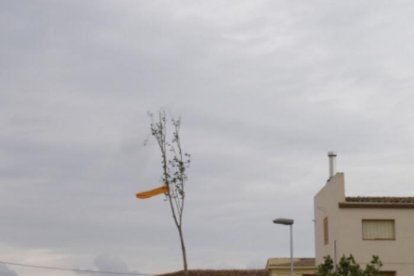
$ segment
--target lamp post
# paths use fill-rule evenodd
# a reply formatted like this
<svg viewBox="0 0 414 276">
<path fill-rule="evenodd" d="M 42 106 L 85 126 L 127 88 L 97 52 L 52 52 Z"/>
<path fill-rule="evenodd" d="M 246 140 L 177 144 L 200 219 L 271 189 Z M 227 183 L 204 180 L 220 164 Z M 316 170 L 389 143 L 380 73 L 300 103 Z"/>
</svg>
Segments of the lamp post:
<svg viewBox="0 0 414 276">
<path fill-rule="evenodd" d="M 290 276 L 291 276 L 295 275 L 293 273 L 293 229 L 292 231 L 294 220 L 292 219 L 282 218 L 278 218 L 273 220 L 273 223 L 278 224 L 284 225 L 288 225 L 290 228 Z"/>
</svg>

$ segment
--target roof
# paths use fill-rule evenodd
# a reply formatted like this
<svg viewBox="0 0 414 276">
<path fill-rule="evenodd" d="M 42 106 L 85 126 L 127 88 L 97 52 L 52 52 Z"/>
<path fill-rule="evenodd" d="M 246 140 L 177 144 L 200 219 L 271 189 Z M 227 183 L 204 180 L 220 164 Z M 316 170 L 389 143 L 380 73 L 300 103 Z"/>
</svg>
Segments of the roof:
<svg viewBox="0 0 414 276">
<path fill-rule="evenodd" d="M 346 197 L 344 202 L 340 202 L 339 205 L 340 208 L 414 208 L 414 197 L 363 197 L 357 196 L 359 197 Z"/>
<path fill-rule="evenodd" d="M 189 270 L 189 276 L 269 276 L 269 274 L 267 270 L 263 269 L 259 269 L 253 270 L 254 269 L 250 270 Z M 157 276 L 183 276 L 185 272 L 181 271 L 176 271 L 178 272 L 173 272 L 164 274 L 160 274 Z"/>
<path fill-rule="evenodd" d="M 346 197 L 346 202 L 357 202 L 376 203 L 410 203 L 414 204 L 414 197 L 361 197 L 357 196 L 359 197 Z"/>
<path fill-rule="evenodd" d="M 290 258 L 269 258 L 267 262 L 266 268 L 276 268 L 289 267 L 290 265 Z M 294 258 L 294 266 L 297 267 L 305 268 L 306 267 L 310 267 L 314 268 L 315 266 L 315 258 Z"/>
</svg>

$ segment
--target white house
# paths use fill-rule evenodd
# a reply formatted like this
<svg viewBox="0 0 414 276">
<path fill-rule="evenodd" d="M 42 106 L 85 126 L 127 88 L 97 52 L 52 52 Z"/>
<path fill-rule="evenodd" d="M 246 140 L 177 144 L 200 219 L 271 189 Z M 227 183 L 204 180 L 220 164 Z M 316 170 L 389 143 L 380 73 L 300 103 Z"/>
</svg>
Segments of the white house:
<svg viewBox="0 0 414 276">
<path fill-rule="evenodd" d="M 371 261 L 373 255 L 378 255 L 383 264 L 384 275 L 414 276 L 414 197 L 346 197 L 344 173 L 335 173 L 335 162 L 336 154 L 332 152 L 328 154 L 330 158 L 330 178 L 314 198 L 315 234 L 316 264 L 322 263 L 324 256 L 330 255 L 335 263 L 343 256 L 352 254 L 359 263 L 363 266 Z"/>
</svg>

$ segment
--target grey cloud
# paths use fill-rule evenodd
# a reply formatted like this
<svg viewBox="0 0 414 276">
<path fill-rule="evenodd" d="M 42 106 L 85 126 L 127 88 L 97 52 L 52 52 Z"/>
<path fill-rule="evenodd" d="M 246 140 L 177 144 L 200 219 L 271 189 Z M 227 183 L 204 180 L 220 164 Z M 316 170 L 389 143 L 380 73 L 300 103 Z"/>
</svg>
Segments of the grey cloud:
<svg viewBox="0 0 414 276">
<path fill-rule="evenodd" d="M 48 1 L 30 2 L 2 1 L 0 32 L 3 42 L 0 47 L 0 211 L 4 224 L 0 229 L 4 244 L 21 248 L 45 248 L 58 252 L 70 259 L 80 256 L 93 258 L 100 252 L 119 252 L 131 266 L 147 272 L 154 272 L 180 269 L 181 260 L 176 233 L 167 204 L 162 197 L 141 201 L 135 200 L 134 193 L 161 184 L 159 152 L 153 141 L 144 147 L 143 142 L 148 136 L 149 120 L 145 113 L 163 108 L 182 117 L 183 146 L 194 157 L 189 172 L 185 228 L 191 267 L 249 267 L 271 256 L 286 256 L 284 229 L 270 223 L 277 215 L 294 217 L 298 256 L 313 256 L 312 196 L 321 187 L 327 175 L 326 150 L 338 150 L 338 168 L 347 172 L 349 193 L 377 191 L 406 193 L 413 190 L 410 185 L 413 131 L 412 56 L 411 14 L 414 7 L 410 2 L 393 3 L 381 1 L 334 3 L 327 1 L 300 3 L 277 1 L 200 2 L 194 1 L 145 2 L 129 1 L 74 1 L 63 3 Z M 96 260 L 103 267 L 107 263 L 123 269 L 122 260 L 101 257 Z"/>
<path fill-rule="evenodd" d="M 3 264 L 0 264 L 0 275 L 5 276 L 18 276 L 18 274 L 14 271 L 8 268 L 8 266 Z"/>
<path fill-rule="evenodd" d="M 127 264 L 119 258 L 117 257 L 106 255 L 98 255 L 94 260 L 94 264 L 98 269 L 99 271 L 110 272 L 118 272 L 122 273 L 131 272 L 128 268 Z M 110 275 L 112 274 L 105 273 L 101 275 Z"/>
</svg>

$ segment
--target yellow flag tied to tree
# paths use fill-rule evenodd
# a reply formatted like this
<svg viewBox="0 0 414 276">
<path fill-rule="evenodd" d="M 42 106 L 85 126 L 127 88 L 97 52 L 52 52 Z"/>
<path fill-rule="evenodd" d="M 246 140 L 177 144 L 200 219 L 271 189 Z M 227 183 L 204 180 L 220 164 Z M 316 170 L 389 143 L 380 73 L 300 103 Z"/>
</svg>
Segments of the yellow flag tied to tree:
<svg viewBox="0 0 414 276">
<path fill-rule="evenodd" d="M 136 194 L 136 197 L 140 199 L 144 199 L 149 198 L 156 195 L 168 193 L 168 187 L 165 185 L 158 187 L 157 188 L 142 192 Z"/>
</svg>

